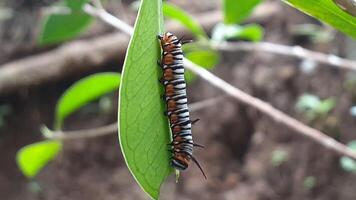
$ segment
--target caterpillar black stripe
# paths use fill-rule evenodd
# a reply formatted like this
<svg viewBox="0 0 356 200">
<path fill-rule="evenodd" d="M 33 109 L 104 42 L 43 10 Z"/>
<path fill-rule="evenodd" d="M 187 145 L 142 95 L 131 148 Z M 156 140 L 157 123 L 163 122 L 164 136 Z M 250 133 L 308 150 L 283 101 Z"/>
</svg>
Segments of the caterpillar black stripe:
<svg viewBox="0 0 356 200">
<path fill-rule="evenodd" d="M 207 178 L 202 168 L 198 162 L 193 156 L 193 147 L 204 147 L 193 142 L 191 129 L 192 125 L 199 120 L 190 121 L 189 112 L 187 103 L 186 84 L 184 77 L 183 57 L 182 46 L 183 42 L 171 33 L 168 32 L 157 36 L 160 41 L 162 50 L 162 58 L 159 63 L 163 71 L 163 75 L 160 80 L 165 89 L 165 93 L 163 97 L 165 100 L 167 108 L 166 114 L 169 120 L 171 129 L 173 136 L 173 141 L 170 143 L 172 155 L 171 166 L 178 170 L 184 170 L 188 167 L 191 160 L 198 166 L 205 178 Z"/>
</svg>

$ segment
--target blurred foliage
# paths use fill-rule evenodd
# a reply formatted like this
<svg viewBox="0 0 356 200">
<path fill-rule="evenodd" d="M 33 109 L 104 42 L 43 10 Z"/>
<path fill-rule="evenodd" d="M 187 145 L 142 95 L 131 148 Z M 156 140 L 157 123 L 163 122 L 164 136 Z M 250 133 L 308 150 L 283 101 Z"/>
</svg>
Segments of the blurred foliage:
<svg viewBox="0 0 356 200">
<path fill-rule="evenodd" d="M 247 0 L 249 1 L 243 0 L 224 0 L 224 7 L 223 5 L 224 11 L 224 23 L 227 24 L 237 24 L 241 22 L 249 16 L 257 5 L 263 1 L 259 0 Z"/>
<path fill-rule="evenodd" d="M 302 96 L 298 98 L 296 105 L 296 107 L 298 111 L 303 113 L 306 118 L 311 121 L 321 117 L 325 117 L 335 106 L 336 105 L 336 101 L 334 98 L 330 98 L 323 100 L 316 96 L 311 94 L 303 94 Z"/>
<path fill-rule="evenodd" d="M 336 4 L 332 1 L 328 0 L 312 0 L 314 1 L 306 0 L 282 0 L 292 6 L 324 22 L 329 24 L 335 28 L 356 39 L 356 18 L 343 10 Z"/>
<path fill-rule="evenodd" d="M 163 93 L 162 85 L 158 81 L 162 73 L 160 68 L 157 63 L 161 56 L 159 43 L 157 39 L 157 33 L 163 33 L 163 13 L 161 0 L 142 0 L 135 26 L 134 33 L 131 38 L 125 60 L 120 91 L 119 110 L 119 134 L 120 144 L 127 166 L 137 182 L 150 197 L 154 199 L 158 199 L 161 185 L 173 169 L 170 165 L 170 154 L 167 150 L 167 145 L 171 139 L 170 129 L 168 124 L 167 117 L 163 115 L 165 108 L 164 102 L 160 97 Z"/>
<path fill-rule="evenodd" d="M 17 153 L 16 158 L 17 164 L 20 169 L 24 175 L 28 178 L 34 178 L 42 168 L 58 154 L 61 149 L 62 145 L 62 143 L 58 141 L 48 140 L 40 142 L 39 142 L 28 145 L 20 149 Z"/>
<path fill-rule="evenodd" d="M 240 25 L 238 24 L 240 23 L 249 16 L 257 5 L 263 1 L 259 0 L 251 0 L 247 1 L 243 0 L 223 0 L 224 8 L 224 23 L 220 23 L 215 26 L 212 32 L 212 40 L 216 42 L 221 42 L 227 40 L 238 39 L 242 40 L 259 41 L 263 39 L 264 30 L 261 26 L 256 24 Z"/>
<path fill-rule="evenodd" d="M 28 190 L 32 193 L 36 194 L 40 194 L 43 190 L 42 186 L 39 184 L 39 182 L 33 180 L 29 182 L 28 185 Z"/>
<path fill-rule="evenodd" d="M 315 70 L 316 68 L 318 63 L 313 60 L 308 59 L 304 59 L 300 64 L 299 67 L 302 73 L 307 74 L 312 74 L 317 70 Z"/>
<path fill-rule="evenodd" d="M 228 40 L 237 40 L 237 39 L 241 40 L 258 41 L 262 40 L 264 32 L 264 28 L 257 24 L 251 24 L 243 26 L 239 25 L 226 25 L 221 23 L 217 25 L 213 28 L 212 35 L 212 40 L 218 42 L 220 42 Z"/>
<path fill-rule="evenodd" d="M 99 100 L 99 108 L 101 113 L 110 113 L 113 109 L 113 104 L 114 106 L 113 98 L 114 100 L 113 96 L 109 95 L 106 95 L 102 96 Z M 115 103 L 116 105 L 116 102 Z"/>
<path fill-rule="evenodd" d="M 356 106 L 352 106 L 350 109 L 350 113 L 352 117 L 356 117 Z"/>
<path fill-rule="evenodd" d="M 6 124 L 5 117 L 11 113 L 11 109 L 10 105 L 0 105 L 0 129 Z"/>
<path fill-rule="evenodd" d="M 92 17 L 87 14 L 82 10 L 82 6 L 90 0 L 62 0 L 56 4 L 53 9 L 58 11 L 51 13 L 43 19 L 43 22 L 41 28 L 41 33 L 39 39 L 40 44 L 44 45 L 60 43 L 65 41 L 76 37 L 83 31 L 87 28 L 92 20 Z"/>
<path fill-rule="evenodd" d="M 336 106 L 336 100 L 332 97 L 322 100 L 318 97 L 314 95 L 310 94 L 304 94 L 300 97 L 299 97 L 296 103 L 296 108 L 298 112 L 302 113 L 308 124 L 315 128 L 327 133 L 332 137 L 337 139 L 340 135 L 340 123 L 338 117 L 331 114 L 330 115 L 330 111 Z"/>
<path fill-rule="evenodd" d="M 309 190 L 313 189 L 316 185 L 317 181 L 316 177 L 312 176 L 308 176 L 304 178 L 303 184 L 304 188 L 308 189 Z"/>
<path fill-rule="evenodd" d="M 290 26 L 290 33 L 297 37 L 305 37 L 309 39 L 308 41 L 310 41 L 314 43 L 327 43 L 334 39 L 335 35 L 335 33 L 334 29 L 332 29 L 328 28 L 330 27 L 313 24 L 298 24 Z"/>
<path fill-rule="evenodd" d="M 354 159 L 344 156 L 340 158 L 339 162 L 342 169 L 348 172 L 351 172 L 356 174 L 356 161 Z M 356 140 L 354 140 L 348 143 L 348 147 L 353 150 L 356 151 Z"/>
<path fill-rule="evenodd" d="M 198 22 L 190 15 L 189 15 L 181 9 L 171 4 L 167 3 L 163 3 L 163 12 L 164 16 L 178 21 L 181 23 L 189 30 L 195 35 L 195 37 L 201 40 L 207 39 L 208 37 L 204 30 Z"/>
<path fill-rule="evenodd" d="M 214 68 L 218 63 L 220 59 L 220 56 L 218 52 L 214 50 L 210 49 L 202 49 L 198 51 L 197 50 L 185 53 L 185 57 L 187 58 L 196 64 L 205 68 L 206 69 L 210 70 Z M 195 80 L 196 76 L 195 74 L 188 70 L 186 70 L 185 74 L 185 78 L 188 83 L 194 80 Z"/>
<path fill-rule="evenodd" d="M 0 22 L 10 19 L 13 15 L 14 14 L 12 9 L 8 8 L 4 8 L 0 7 Z"/>
<path fill-rule="evenodd" d="M 346 89 L 351 95 L 352 101 L 356 103 L 356 74 L 354 73 L 349 73 L 349 75 L 348 79 L 344 82 L 344 86 Z"/>
<path fill-rule="evenodd" d="M 106 72 L 102 73 L 97 73 L 84 78 L 74 84 L 69 88 L 63 94 L 58 101 L 56 106 L 55 121 L 55 129 L 61 129 L 64 119 L 77 110 L 85 105 L 89 102 L 102 96 L 110 92 L 114 91 L 118 89 L 120 84 L 120 74 L 112 72 Z"/>
<path fill-rule="evenodd" d="M 277 149 L 273 151 L 272 154 L 271 158 L 271 162 L 274 167 L 278 167 L 279 166 L 288 160 L 289 152 L 285 150 L 279 149 Z"/>
</svg>

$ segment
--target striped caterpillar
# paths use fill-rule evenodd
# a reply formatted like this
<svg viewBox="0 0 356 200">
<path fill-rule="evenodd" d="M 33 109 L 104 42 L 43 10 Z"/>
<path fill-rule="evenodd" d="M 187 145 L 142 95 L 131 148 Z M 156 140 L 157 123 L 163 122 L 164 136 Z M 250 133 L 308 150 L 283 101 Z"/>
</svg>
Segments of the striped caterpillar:
<svg viewBox="0 0 356 200">
<path fill-rule="evenodd" d="M 193 142 L 191 129 L 192 125 L 199 120 L 190 121 L 189 112 L 187 103 L 186 84 L 184 77 L 183 57 L 182 46 L 183 42 L 171 33 L 167 32 L 162 35 L 158 35 L 158 39 L 160 40 L 162 51 L 162 58 L 159 64 L 163 71 L 163 75 L 160 81 L 164 86 L 165 90 L 163 97 L 166 103 L 167 110 L 165 113 L 169 119 L 171 131 L 173 135 L 173 141 L 170 143 L 172 156 L 171 166 L 178 170 L 185 170 L 188 166 L 191 160 L 196 164 L 206 179 L 206 176 L 202 168 L 198 162 L 193 156 L 193 147 L 204 147 Z"/>
</svg>

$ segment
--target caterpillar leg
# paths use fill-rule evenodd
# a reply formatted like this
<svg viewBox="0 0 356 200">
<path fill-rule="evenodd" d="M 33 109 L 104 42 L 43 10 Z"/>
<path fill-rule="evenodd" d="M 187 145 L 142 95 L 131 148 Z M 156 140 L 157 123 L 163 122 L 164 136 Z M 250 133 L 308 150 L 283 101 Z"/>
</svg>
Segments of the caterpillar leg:
<svg viewBox="0 0 356 200">
<path fill-rule="evenodd" d="M 205 146 L 195 143 L 193 143 L 193 145 L 194 147 L 205 148 Z"/>
<path fill-rule="evenodd" d="M 157 35 L 157 39 L 161 40 L 163 37 L 162 35 Z"/>
<path fill-rule="evenodd" d="M 162 95 L 161 96 L 162 100 L 165 100 L 166 99 L 166 95 L 164 94 Z"/>
<path fill-rule="evenodd" d="M 163 68 L 162 62 L 159 60 L 157 60 L 157 63 L 160 68 Z"/>
<path fill-rule="evenodd" d="M 201 119 L 198 119 L 200 118 L 196 119 L 192 121 L 191 120 L 192 125 L 193 125 Z"/>
<path fill-rule="evenodd" d="M 188 43 L 192 43 L 194 41 L 192 40 L 184 40 L 185 35 L 184 37 L 183 35 L 180 39 L 177 40 L 183 45 Z"/>
</svg>

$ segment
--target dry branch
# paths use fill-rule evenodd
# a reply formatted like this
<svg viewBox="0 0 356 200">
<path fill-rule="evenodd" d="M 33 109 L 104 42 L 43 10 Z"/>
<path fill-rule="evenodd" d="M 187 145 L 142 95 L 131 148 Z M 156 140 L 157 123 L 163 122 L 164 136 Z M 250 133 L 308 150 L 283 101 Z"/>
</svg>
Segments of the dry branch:
<svg viewBox="0 0 356 200">
<path fill-rule="evenodd" d="M 54 50 L 5 64 L 0 66 L 0 96 L 11 93 L 34 86 L 62 79 L 69 76 L 99 69 L 104 63 L 124 57 L 128 44 L 129 38 L 126 34 L 120 33 L 114 33 L 87 40 L 75 41 L 65 44 Z M 251 21 L 263 23 L 280 11 L 280 5 L 273 3 L 264 4 L 256 10 L 250 19 Z M 211 30 L 215 24 L 222 20 L 221 12 L 217 11 L 201 14 L 195 17 L 206 30 Z M 167 23 L 166 29 L 179 35 L 190 35 L 190 33 L 176 22 L 171 21 Z M 94 16 L 103 17 L 97 15 L 92 13 Z"/>
<path fill-rule="evenodd" d="M 99 137 L 109 135 L 115 133 L 117 133 L 118 129 L 117 123 L 113 123 L 105 126 L 89 129 L 73 131 L 51 131 L 46 128 L 44 129 L 47 131 L 41 131 L 46 134 L 43 136 L 47 139 L 71 140 L 76 139 L 86 139 Z M 204 100 L 190 104 L 189 108 L 191 112 L 195 112 L 218 104 L 216 103 L 226 98 L 225 96 L 219 96 L 221 97 L 216 97 L 209 99 Z"/>
<path fill-rule="evenodd" d="M 297 58 L 312 60 L 321 63 L 331 65 L 337 67 L 344 68 L 344 69 L 356 71 L 356 61 L 346 59 L 336 56 L 332 54 L 326 54 L 309 50 L 298 46 L 289 46 L 277 44 L 266 42 L 258 42 L 254 43 L 248 42 L 224 42 L 226 43 L 212 44 L 213 48 L 226 51 L 236 51 L 240 50 L 247 51 L 258 51 L 278 54 L 281 55 L 299 57 Z"/>
</svg>

